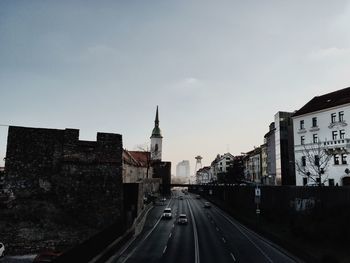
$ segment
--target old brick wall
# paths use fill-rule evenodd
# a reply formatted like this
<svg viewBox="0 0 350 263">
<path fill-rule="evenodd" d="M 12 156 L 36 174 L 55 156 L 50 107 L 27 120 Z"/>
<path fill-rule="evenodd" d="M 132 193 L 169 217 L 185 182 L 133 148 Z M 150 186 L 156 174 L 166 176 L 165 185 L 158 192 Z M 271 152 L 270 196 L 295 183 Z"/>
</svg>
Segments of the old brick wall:
<svg viewBox="0 0 350 263">
<path fill-rule="evenodd" d="M 8 133 L 7 152 L 5 161 L 6 181 L 10 186 L 16 197 L 16 201 L 19 205 L 22 200 L 44 200 L 55 205 L 57 209 L 72 216 L 75 220 L 92 226 L 101 229 L 122 218 L 123 211 L 122 166 L 122 136 L 118 134 L 97 133 L 97 141 L 79 141 L 79 130 L 69 129 L 64 130 L 18 127 L 10 126 Z"/>
</svg>

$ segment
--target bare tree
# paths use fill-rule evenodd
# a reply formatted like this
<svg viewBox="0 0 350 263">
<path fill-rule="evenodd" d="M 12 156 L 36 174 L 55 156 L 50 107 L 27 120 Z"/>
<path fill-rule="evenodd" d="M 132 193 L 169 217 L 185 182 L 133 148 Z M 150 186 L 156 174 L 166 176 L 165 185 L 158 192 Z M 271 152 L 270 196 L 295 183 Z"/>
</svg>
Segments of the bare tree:
<svg viewBox="0 0 350 263">
<path fill-rule="evenodd" d="M 303 145 L 303 149 L 301 151 L 302 157 L 298 160 L 295 161 L 296 165 L 296 170 L 301 174 L 305 176 L 321 186 L 326 182 L 328 178 L 328 174 L 326 172 L 328 168 L 331 158 L 336 154 L 344 153 L 344 149 L 330 149 L 325 146 L 323 142 L 314 143 Z"/>
<path fill-rule="evenodd" d="M 148 180 L 149 176 L 149 173 L 150 169 L 152 166 L 152 162 L 151 155 L 152 157 L 150 146 L 146 143 L 142 145 L 138 145 L 137 148 L 140 152 L 143 152 L 145 157 L 146 173 L 146 177 Z"/>
</svg>

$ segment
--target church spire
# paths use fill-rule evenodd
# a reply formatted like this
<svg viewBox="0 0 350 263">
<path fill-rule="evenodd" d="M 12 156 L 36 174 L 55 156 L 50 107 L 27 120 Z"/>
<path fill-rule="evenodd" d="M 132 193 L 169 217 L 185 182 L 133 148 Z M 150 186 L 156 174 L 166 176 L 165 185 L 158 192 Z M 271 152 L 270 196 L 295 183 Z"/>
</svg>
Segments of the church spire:
<svg viewBox="0 0 350 263">
<path fill-rule="evenodd" d="M 152 132 L 151 138 L 163 138 L 161 134 L 161 131 L 159 127 L 159 119 L 158 108 L 158 104 L 157 106 L 156 113 L 155 122 L 155 126 Z"/>
</svg>

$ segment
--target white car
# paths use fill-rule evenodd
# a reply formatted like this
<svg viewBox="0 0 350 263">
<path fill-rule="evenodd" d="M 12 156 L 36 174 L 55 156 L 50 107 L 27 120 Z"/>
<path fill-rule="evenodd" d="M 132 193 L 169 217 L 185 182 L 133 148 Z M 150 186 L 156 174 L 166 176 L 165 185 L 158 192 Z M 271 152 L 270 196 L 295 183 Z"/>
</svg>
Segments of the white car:
<svg viewBox="0 0 350 263">
<path fill-rule="evenodd" d="M 4 244 L 0 242 L 0 257 L 3 257 L 5 252 L 5 248 Z"/>
<path fill-rule="evenodd" d="M 177 222 L 179 223 L 177 224 L 187 224 L 188 222 L 188 220 L 186 214 L 180 214 Z"/>
<path fill-rule="evenodd" d="M 164 219 L 171 219 L 172 217 L 172 213 L 171 208 L 165 208 L 162 216 Z"/>
</svg>

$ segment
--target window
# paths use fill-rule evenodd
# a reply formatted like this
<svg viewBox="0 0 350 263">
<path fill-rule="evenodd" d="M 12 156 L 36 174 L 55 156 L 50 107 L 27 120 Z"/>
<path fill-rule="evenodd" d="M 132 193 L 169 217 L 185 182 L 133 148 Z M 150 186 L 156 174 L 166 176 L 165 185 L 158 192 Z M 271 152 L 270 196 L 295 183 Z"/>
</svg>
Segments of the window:
<svg viewBox="0 0 350 263">
<path fill-rule="evenodd" d="M 337 131 L 332 131 L 332 139 L 335 140 L 337 139 Z"/>
<path fill-rule="evenodd" d="M 344 120 L 344 111 L 340 111 L 338 114 L 339 118 L 339 122 L 343 122 Z"/>
<path fill-rule="evenodd" d="M 304 177 L 303 180 L 303 185 L 306 185 L 308 180 L 307 177 Z"/>
<path fill-rule="evenodd" d="M 316 166 L 319 166 L 320 164 L 320 159 L 318 155 L 315 155 L 314 158 L 315 158 L 315 162 L 314 162 Z"/>
<path fill-rule="evenodd" d="M 339 158 L 338 154 L 335 154 L 334 157 L 334 165 L 339 165 Z"/>
<path fill-rule="evenodd" d="M 342 164 L 347 164 L 347 159 L 346 161 L 347 155 L 345 154 L 341 154 L 341 158 Z"/>
<path fill-rule="evenodd" d="M 318 135 L 317 134 L 313 134 L 313 143 L 317 143 L 318 141 Z"/>
<path fill-rule="evenodd" d="M 312 127 L 317 127 L 317 117 L 313 117 L 312 120 Z"/>
<path fill-rule="evenodd" d="M 300 120 L 300 129 L 304 129 L 304 120 Z"/>
<path fill-rule="evenodd" d="M 305 140 L 305 136 L 302 136 L 300 137 L 301 141 L 301 145 L 304 145 Z"/>
<path fill-rule="evenodd" d="M 331 116 L 331 123 L 335 123 L 336 121 L 336 113 L 332 113 Z"/>
<path fill-rule="evenodd" d="M 329 186 L 334 186 L 334 179 L 328 179 L 328 182 Z"/>
<path fill-rule="evenodd" d="M 345 137 L 345 130 L 341 130 L 339 131 L 340 139 L 344 139 Z"/>
<path fill-rule="evenodd" d="M 302 156 L 301 160 L 302 166 L 304 166 L 305 168 L 306 164 L 306 157 L 304 156 Z"/>
</svg>

